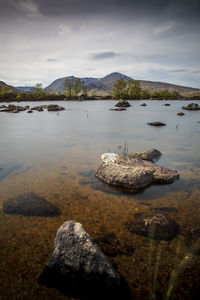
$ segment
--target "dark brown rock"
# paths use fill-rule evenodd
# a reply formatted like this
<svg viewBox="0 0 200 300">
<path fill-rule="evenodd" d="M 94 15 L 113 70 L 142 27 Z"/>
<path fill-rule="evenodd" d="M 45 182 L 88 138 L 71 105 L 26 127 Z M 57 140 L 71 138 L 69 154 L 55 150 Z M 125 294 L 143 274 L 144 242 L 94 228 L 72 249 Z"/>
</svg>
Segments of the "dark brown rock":
<svg viewBox="0 0 200 300">
<path fill-rule="evenodd" d="M 147 160 L 139 158 L 131 157 L 134 155 L 118 155 L 114 153 L 104 153 L 101 158 L 103 162 L 98 168 L 96 172 L 96 177 L 109 184 L 110 185 L 124 188 L 132 192 L 136 192 L 152 184 L 157 183 L 170 183 L 179 178 L 179 175 L 177 171 L 157 165 Z"/>
<path fill-rule="evenodd" d="M 155 149 L 150 149 L 152 150 L 145 151 L 147 152 L 129 153 L 129 157 L 133 158 L 137 158 L 153 162 L 157 161 L 162 155 L 162 154 L 159 150 Z"/>
<path fill-rule="evenodd" d="M 50 111 L 60 111 L 65 110 L 65 108 L 55 104 L 51 104 L 50 106 L 49 104 L 47 110 Z"/>
<path fill-rule="evenodd" d="M 194 103 L 191 103 L 186 106 L 182 106 L 182 109 L 187 110 L 193 110 L 191 111 L 196 110 L 200 110 L 200 108 L 198 104 Z"/>
<path fill-rule="evenodd" d="M 175 237 L 178 232 L 178 226 L 175 221 L 162 214 L 147 215 L 142 213 L 137 213 L 139 214 L 135 214 L 134 219 L 133 221 L 128 222 L 125 224 L 127 228 L 131 233 L 140 235 L 144 236 L 158 240 L 164 240 L 168 241 Z"/>
<path fill-rule="evenodd" d="M 32 110 L 28 110 L 27 113 L 33 113 L 33 111 Z"/>
<path fill-rule="evenodd" d="M 171 106 L 171 104 L 167 103 L 165 103 L 164 106 Z"/>
<path fill-rule="evenodd" d="M 186 115 L 182 112 L 178 112 L 177 115 L 181 116 Z"/>
<path fill-rule="evenodd" d="M 59 215 L 60 213 L 57 207 L 56 207 L 45 199 L 33 193 L 28 193 L 19 196 L 7 199 L 3 204 L 3 211 L 8 214 L 14 214 L 28 216 L 44 216 L 46 217 L 51 216 L 51 217 Z"/>
<path fill-rule="evenodd" d="M 154 121 L 156 122 L 151 122 L 147 123 L 148 125 L 153 126 L 159 127 L 162 126 L 166 126 L 166 124 L 158 121 Z"/>
</svg>

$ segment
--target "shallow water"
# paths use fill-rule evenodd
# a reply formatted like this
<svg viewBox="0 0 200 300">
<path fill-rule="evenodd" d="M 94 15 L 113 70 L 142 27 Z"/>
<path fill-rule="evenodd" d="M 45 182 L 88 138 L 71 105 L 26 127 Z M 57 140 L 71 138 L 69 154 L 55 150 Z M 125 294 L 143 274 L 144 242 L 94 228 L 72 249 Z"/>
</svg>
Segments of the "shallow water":
<svg viewBox="0 0 200 300">
<path fill-rule="evenodd" d="M 200 226 L 200 190 L 199 186 L 200 174 L 200 154 L 199 147 L 200 125 L 200 111 L 185 111 L 185 117 L 176 115 L 188 101 L 167 101 L 171 106 L 164 106 L 165 101 L 146 101 L 147 107 L 139 106 L 143 101 L 129 101 L 133 105 L 125 111 L 118 112 L 108 110 L 114 107 L 115 101 L 85 101 L 83 102 L 58 102 L 67 109 L 60 112 L 36 112 L 29 114 L 22 112 L 16 114 L 0 113 L 0 210 L 0 260 L 1 276 L 0 299 L 67 299 L 57 291 L 40 286 L 37 281 L 52 253 L 54 239 L 58 228 L 65 220 L 75 220 L 81 222 L 92 238 L 97 238 L 103 234 L 112 232 L 117 236 L 122 246 L 127 241 L 135 250 L 131 256 L 119 255 L 111 259 L 130 285 L 132 299 L 163 299 L 171 289 L 175 299 L 192 299 L 199 291 L 200 279 L 200 257 L 189 252 L 190 248 L 185 241 L 185 231 Z M 132 194 L 107 186 L 93 176 L 100 162 L 101 154 L 108 151 L 119 153 L 123 151 L 125 140 L 128 144 L 128 152 L 137 152 L 155 148 L 164 153 L 158 164 L 179 170 L 181 179 L 171 184 L 151 186 L 140 193 Z M 129 233 L 124 223 L 133 219 L 136 212 L 150 212 L 163 207 L 172 208 L 163 212 L 179 224 L 179 233 L 171 242 L 156 241 Z M 2 208 L 3 202 L 9 198 L 31 192 L 39 195 L 58 207 L 62 214 L 57 217 L 35 217 L 4 214 Z M 145 124 L 153 121 L 165 122 L 167 126 L 158 128 Z M 28 103 L 32 106 L 49 103 L 49 102 Z"/>
</svg>

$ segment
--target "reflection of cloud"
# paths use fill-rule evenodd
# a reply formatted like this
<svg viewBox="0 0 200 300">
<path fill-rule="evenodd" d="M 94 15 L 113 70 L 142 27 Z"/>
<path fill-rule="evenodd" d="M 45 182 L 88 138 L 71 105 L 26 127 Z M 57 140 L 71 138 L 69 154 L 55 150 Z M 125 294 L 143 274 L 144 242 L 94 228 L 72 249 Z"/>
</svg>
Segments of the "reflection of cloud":
<svg viewBox="0 0 200 300">
<path fill-rule="evenodd" d="M 163 24 L 154 30 L 153 34 L 156 36 L 158 36 L 164 34 L 169 31 L 173 28 L 174 28 L 177 22 L 176 21 L 173 21 Z"/>
<path fill-rule="evenodd" d="M 59 24 L 59 29 L 58 34 L 62 36 L 64 36 L 70 33 L 71 31 L 69 27 L 69 26 L 61 24 L 60 26 Z"/>
<path fill-rule="evenodd" d="M 116 54 L 118 53 L 116 53 L 113 51 L 106 51 L 98 53 L 97 53 L 93 55 L 93 59 L 97 60 L 104 59 L 113 58 L 118 55 Z"/>
<path fill-rule="evenodd" d="M 54 58 L 49 58 L 45 61 L 50 62 L 55 62 L 57 60 Z"/>
<path fill-rule="evenodd" d="M 39 8 L 37 4 L 33 1 L 35 0 L 19 0 L 17 3 L 19 10 L 26 14 L 26 15 L 31 16 L 39 16 L 40 14 Z"/>
</svg>

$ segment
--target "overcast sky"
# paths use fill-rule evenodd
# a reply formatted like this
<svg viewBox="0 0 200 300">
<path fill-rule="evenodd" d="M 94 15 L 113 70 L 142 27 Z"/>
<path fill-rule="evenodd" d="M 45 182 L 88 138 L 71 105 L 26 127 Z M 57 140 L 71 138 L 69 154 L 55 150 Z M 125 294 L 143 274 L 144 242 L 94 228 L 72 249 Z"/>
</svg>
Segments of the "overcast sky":
<svg viewBox="0 0 200 300">
<path fill-rule="evenodd" d="M 119 72 L 137 79 L 161 81 L 200 88 L 200 0 L 174 0 L 168 1 L 158 0 L 31 0 L 0 0 L 0 80 L 12 85 L 31 85 L 42 82 L 45 87 L 57 78 L 72 75 L 80 77 L 102 77 L 111 72 Z"/>
</svg>

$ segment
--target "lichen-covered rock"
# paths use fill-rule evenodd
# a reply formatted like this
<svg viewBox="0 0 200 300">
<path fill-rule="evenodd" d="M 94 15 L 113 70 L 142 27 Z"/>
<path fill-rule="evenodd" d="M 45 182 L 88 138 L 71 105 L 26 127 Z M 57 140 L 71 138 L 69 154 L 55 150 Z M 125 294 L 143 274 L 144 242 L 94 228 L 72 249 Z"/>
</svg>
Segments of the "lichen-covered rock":
<svg viewBox="0 0 200 300">
<path fill-rule="evenodd" d="M 92 240 L 85 230 L 83 228 L 81 224 L 73 221 L 67 221 L 58 230 L 54 244 L 54 251 L 44 271 L 39 278 L 39 282 L 47 286 L 56 288 L 68 296 L 86 299 L 128 299 L 127 288 L 121 277 L 114 268 L 109 260 L 105 256 L 97 245 Z"/>
<path fill-rule="evenodd" d="M 110 185 L 124 188 L 132 192 L 136 192 L 154 183 L 170 183 L 179 178 L 179 175 L 177 171 L 157 165 L 148 160 L 142 159 L 142 155 L 145 157 L 145 153 L 142 153 L 141 157 L 136 157 L 132 154 L 128 155 L 120 155 L 113 153 L 104 153 L 101 158 L 103 162 L 98 168 L 96 172 L 96 177 L 109 184 Z M 153 158 L 152 156 L 148 159 Z"/>
<path fill-rule="evenodd" d="M 119 107 L 130 107 L 131 106 L 129 102 L 126 100 L 119 100 L 117 104 L 114 106 Z"/>
<path fill-rule="evenodd" d="M 200 110 L 200 108 L 198 104 L 195 103 L 191 103 L 186 106 L 182 106 L 182 109 L 187 110 Z"/>
<path fill-rule="evenodd" d="M 4 201 L 3 206 L 3 211 L 8 214 L 12 214 L 28 216 L 40 216 L 51 217 L 59 215 L 60 213 L 57 207 L 56 207 L 45 199 L 39 196 L 34 193 L 27 193 L 22 195 L 11 198 L 8 199 Z"/>
<path fill-rule="evenodd" d="M 159 127 L 164 126 L 166 126 L 166 124 L 158 121 L 154 121 L 156 122 L 151 122 L 147 123 L 148 125 L 153 126 Z"/>
<path fill-rule="evenodd" d="M 142 213 L 138 213 L 134 215 L 134 220 L 126 223 L 126 226 L 131 233 L 149 237 L 154 239 L 161 240 L 170 240 L 174 237 L 175 237 L 178 232 L 178 226 L 175 221 L 162 214 L 147 215 Z"/>
</svg>

